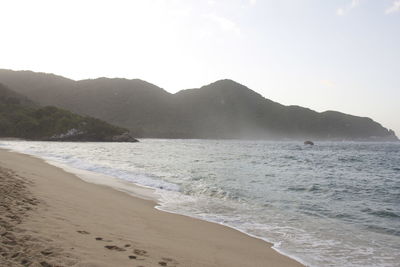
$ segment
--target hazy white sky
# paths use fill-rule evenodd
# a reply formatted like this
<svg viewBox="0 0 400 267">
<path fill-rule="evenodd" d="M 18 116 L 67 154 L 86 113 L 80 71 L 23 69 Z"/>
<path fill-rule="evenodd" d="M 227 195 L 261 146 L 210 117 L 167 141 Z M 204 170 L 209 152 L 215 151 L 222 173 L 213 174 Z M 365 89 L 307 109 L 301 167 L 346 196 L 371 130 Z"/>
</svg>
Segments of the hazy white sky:
<svg viewBox="0 0 400 267">
<path fill-rule="evenodd" d="M 318 111 L 337 110 L 355 115 L 368 116 L 400 134 L 400 0 L 200 0 L 64 0 L 0 0 L 0 68 L 49 72 L 75 79 L 95 78 L 100 76 L 113 77 L 139 78 L 155 84 L 171 92 L 189 88 L 196 88 L 222 78 L 230 78 L 247 86 L 268 98 L 286 105 L 293 104 L 304 106 Z"/>
</svg>

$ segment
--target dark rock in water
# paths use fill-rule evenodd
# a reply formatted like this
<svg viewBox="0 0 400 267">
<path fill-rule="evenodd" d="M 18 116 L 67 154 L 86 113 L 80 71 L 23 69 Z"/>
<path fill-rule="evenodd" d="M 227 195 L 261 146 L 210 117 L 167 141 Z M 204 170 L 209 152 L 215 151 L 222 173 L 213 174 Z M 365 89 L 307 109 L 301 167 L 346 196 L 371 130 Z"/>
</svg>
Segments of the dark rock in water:
<svg viewBox="0 0 400 267">
<path fill-rule="evenodd" d="M 113 136 L 111 141 L 114 142 L 139 142 L 139 141 L 130 135 L 129 132 L 126 132 L 120 135 Z"/>
<path fill-rule="evenodd" d="M 313 142 L 308 140 L 309 141 L 305 141 L 304 144 L 305 145 L 314 145 L 314 143 Z"/>
</svg>

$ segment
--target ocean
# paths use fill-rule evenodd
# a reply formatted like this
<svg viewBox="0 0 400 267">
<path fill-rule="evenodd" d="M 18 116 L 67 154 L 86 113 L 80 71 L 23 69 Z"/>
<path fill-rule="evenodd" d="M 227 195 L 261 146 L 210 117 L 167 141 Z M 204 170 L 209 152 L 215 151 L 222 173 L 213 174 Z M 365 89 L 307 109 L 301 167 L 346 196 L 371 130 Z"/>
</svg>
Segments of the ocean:
<svg viewBox="0 0 400 267">
<path fill-rule="evenodd" d="M 100 143 L 0 141 L 1 147 L 40 157 L 53 164 L 67 166 L 69 171 L 77 172 L 82 171 L 110 176 L 127 186 L 132 183 L 154 189 L 158 198 L 158 209 L 223 224 L 274 244 L 273 248 L 309 266 L 400 266 L 400 143 L 318 142 L 313 146 L 306 146 L 299 142 L 242 141 L 234 140 L 178 140 L 144 139 L 139 143 Z"/>
</svg>

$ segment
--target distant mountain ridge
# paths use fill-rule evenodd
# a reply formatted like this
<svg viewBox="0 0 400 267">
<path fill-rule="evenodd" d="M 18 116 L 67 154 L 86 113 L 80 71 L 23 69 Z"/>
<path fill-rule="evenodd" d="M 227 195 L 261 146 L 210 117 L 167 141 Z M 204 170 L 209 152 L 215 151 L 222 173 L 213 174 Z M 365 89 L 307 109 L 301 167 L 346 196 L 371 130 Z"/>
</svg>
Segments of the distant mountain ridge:
<svg viewBox="0 0 400 267">
<path fill-rule="evenodd" d="M 328 111 L 319 113 L 309 109 L 297 106 L 285 106 L 265 98 L 259 94 L 244 86 L 231 80 L 221 80 L 197 89 L 182 90 L 174 95 L 150 83 L 137 79 L 133 80 L 114 78 L 116 79 L 102 78 L 76 81 L 52 74 L 38 73 L 27 71 L 0 70 L 0 82 L 19 93 L 42 105 L 52 105 L 72 111 L 82 115 L 89 115 L 119 126 L 129 128 L 137 137 L 166 138 L 204 138 L 283 139 L 349 140 L 397 140 L 395 133 L 369 118 L 353 116 L 334 111 Z"/>
</svg>

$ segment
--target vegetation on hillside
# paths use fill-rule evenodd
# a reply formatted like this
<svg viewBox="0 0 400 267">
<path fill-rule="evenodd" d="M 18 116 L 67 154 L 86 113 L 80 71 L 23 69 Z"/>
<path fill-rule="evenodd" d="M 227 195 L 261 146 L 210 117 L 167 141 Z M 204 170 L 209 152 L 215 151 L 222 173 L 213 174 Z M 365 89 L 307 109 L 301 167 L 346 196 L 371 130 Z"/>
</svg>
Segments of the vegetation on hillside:
<svg viewBox="0 0 400 267">
<path fill-rule="evenodd" d="M 12 91 L 4 86 L 0 84 L 0 137 L 13 137 L 36 140 L 58 140 L 81 141 L 112 141 L 112 137 L 120 135 L 128 131 L 126 129 L 114 126 L 95 118 L 81 116 L 59 108 L 50 106 L 42 107 L 37 107 L 34 103 Z"/>
<path fill-rule="evenodd" d="M 172 94 L 156 86 L 141 80 L 113 79 L 104 78 L 76 81 L 51 74 L 38 73 L 27 71 L 20 71 L 0 70 L 0 81 L 22 94 L 42 105 L 50 105 L 69 110 L 78 114 L 92 116 L 116 125 L 130 129 L 137 137 L 158 138 L 200 138 L 283 139 L 356 140 L 391 141 L 397 140 L 395 133 L 369 118 L 354 116 L 338 112 L 330 111 L 320 113 L 300 106 L 286 106 L 267 99 L 243 85 L 230 80 L 221 80 L 200 88 L 185 90 Z"/>
</svg>

